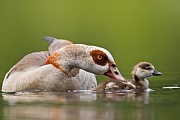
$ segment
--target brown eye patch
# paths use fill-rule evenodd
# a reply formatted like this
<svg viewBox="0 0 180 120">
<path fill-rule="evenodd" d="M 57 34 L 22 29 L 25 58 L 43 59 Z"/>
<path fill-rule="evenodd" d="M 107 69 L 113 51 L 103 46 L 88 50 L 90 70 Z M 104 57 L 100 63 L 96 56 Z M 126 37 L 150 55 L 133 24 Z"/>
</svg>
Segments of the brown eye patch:
<svg viewBox="0 0 180 120">
<path fill-rule="evenodd" d="M 99 50 L 92 50 L 90 54 L 92 57 L 94 62 L 99 65 L 104 66 L 106 65 L 108 61 L 108 57 L 107 56 L 103 51 Z"/>
</svg>

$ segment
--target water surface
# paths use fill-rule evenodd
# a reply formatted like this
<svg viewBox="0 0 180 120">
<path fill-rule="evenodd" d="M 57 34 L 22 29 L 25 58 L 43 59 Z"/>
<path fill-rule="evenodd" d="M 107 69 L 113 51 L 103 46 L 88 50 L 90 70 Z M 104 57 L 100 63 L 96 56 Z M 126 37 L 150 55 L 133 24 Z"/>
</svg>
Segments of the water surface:
<svg viewBox="0 0 180 120">
<path fill-rule="evenodd" d="M 83 119 L 90 120 L 113 120 L 118 119 L 133 120 L 158 120 L 156 119 L 163 120 L 175 120 L 180 119 L 180 113 L 179 115 L 180 105 L 180 89 L 169 89 L 157 88 L 154 92 L 132 93 L 107 93 L 85 92 L 31 92 L 8 94 L 2 93 L 1 101 L 2 101 L 1 115 L 1 119 L 8 120 L 24 120 L 28 119 L 39 120 L 43 119 L 44 120 L 85 120 Z"/>
</svg>

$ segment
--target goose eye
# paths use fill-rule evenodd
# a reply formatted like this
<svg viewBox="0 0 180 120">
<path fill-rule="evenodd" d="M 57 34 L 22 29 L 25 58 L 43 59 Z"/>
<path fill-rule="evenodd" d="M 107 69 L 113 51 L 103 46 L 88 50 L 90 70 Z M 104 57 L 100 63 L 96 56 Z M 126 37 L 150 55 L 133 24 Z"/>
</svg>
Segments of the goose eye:
<svg viewBox="0 0 180 120">
<path fill-rule="evenodd" d="M 103 58 L 101 55 L 97 55 L 97 59 L 100 60 L 104 59 Z"/>
</svg>

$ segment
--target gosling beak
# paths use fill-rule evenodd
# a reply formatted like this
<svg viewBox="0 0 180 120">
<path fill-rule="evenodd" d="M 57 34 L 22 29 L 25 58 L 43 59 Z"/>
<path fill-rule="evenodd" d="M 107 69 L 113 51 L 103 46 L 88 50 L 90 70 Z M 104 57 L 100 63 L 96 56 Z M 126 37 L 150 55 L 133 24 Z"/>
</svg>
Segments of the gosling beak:
<svg viewBox="0 0 180 120">
<path fill-rule="evenodd" d="M 162 73 L 157 71 L 158 70 L 154 70 L 153 76 L 158 76 L 162 75 Z"/>
<path fill-rule="evenodd" d="M 121 80 L 125 80 L 125 79 L 121 74 L 117 68 L 115 64 L 111 64 L 113 65 L 110 65 L 109 70 L 103 74 L 111 78 L 112 79 Z"/>
</svg>

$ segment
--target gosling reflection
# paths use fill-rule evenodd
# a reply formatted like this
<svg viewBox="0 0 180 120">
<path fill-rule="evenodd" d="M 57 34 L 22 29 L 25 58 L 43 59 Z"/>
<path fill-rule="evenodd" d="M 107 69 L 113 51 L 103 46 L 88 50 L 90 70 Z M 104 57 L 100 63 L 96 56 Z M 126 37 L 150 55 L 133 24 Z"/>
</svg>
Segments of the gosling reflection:
<svg viewBox="0 0 180 120">
<path fill-rule="evenodd" d="M 103 94 L 106 99 L 116 101 L 120 101 L 118 102 L 125 101 L 130 101 L 134 102 L 136 103 L 134 104 L 139 103 L 149 104 L 149 92 L 128 92 L 130 93 L 126 92 L 119 92 L 115 93 L 109 93 Z"/>
</svg>

